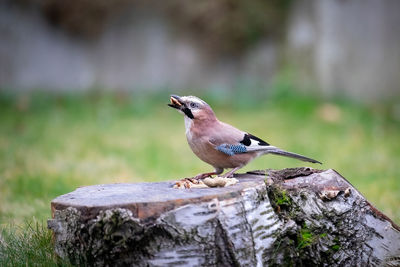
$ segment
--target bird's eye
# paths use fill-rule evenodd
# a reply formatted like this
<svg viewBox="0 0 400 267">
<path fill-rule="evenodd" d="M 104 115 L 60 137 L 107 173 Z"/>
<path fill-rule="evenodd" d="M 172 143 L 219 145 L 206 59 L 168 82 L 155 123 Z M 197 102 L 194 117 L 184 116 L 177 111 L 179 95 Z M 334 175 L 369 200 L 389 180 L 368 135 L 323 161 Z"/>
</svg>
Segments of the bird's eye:
<svg viewBox="0 0 400 267">
<path fill-rule="evenodd" d="M 191 102 L 190 105 L 191 108 L 197 108 L 197 104 L 193 102 Z"/>
</svg>

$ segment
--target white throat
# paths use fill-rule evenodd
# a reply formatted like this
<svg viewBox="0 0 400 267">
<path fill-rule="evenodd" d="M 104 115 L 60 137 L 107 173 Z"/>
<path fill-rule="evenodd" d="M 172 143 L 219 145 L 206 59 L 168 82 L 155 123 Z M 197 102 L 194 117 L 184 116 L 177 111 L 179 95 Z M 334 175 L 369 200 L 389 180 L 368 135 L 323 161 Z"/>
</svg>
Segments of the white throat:
<svg viewBox="0 0 400 267">
<path fill-rule="evenodd" d="M 191 133 L 190 131 L 191 125 L 192 127 L 193 120 L 186 116 L 184 116 L 184 120 L 185 124 L 186 134 L 187 138 L 191 137 Z"/>
</svg>

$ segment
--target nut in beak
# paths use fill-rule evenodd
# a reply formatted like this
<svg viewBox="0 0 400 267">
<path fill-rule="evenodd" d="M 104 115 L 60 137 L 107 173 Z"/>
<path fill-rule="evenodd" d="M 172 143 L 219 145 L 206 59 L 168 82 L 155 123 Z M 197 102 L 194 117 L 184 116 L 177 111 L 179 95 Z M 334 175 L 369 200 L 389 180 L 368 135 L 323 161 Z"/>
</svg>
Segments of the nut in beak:
<svg viewBox="0 0 400 267">
<path fill-rule="evenodd" d="M 178 100 L 171 96 L 170 99 L 171 104 L 175 106 L 182 106 L 182 105 Z"/>
<path fill-rule="evenodd" d="M 171 107 L 179 110 L 182 109 L 183 105 L 179 100 L 179 96 L 173 95 L 171 95 L 170 100 L 170 104 L 167 105 Z"/>
</svg>

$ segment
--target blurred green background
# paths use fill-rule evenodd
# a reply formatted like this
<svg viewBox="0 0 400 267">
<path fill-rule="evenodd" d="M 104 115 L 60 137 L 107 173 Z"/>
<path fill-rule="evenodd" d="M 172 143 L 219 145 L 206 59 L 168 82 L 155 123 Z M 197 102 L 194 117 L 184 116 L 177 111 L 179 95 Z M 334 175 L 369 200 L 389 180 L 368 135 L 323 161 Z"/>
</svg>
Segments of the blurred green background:
<svg viewBox="0 0 400 267">
<path fill-rule="evenodd" d="M 105 93 L 95 91 L 83 94 L 62 95 L 37 93 L 21 96 L 1 94 L 0 117 L 0 172 L 1 194 L 0 219 L 2 224 L 20 224 L 25 220 L 34 217 L 41 221 L 50 217 L 49 204 L 52 198 L 71 191 L 80 186 L 105 183 L 155 181 L 171 180 L 194 175 L 213 169 L 198 159 L 191 151 L 186 141 L 182 115 L 167 107 L 170 92 L 161 92 L 156 94 L 130 93 Z M 277 85 L 269 96 L 262 98 L 233 94 L 229 97 L 219 96 L 214 93 L 199 95 L 212 106 L 220 119 L 252 133 L 279 147 L 315 158 L 325 163 L 321 166 L 270 155 L 257 159 L 245 167 L 242 171 L 258 169 L 292 167 L 305 165 L 325 169 L 332 168 L 338 171 L 352 183 L 374 204 L 397 222 L 400 222 L 400 195 L 399 170 L 398 165 L 400 153 L 400 125 L 390 114 L 387 105 L 361 105 L 342 100 L 329 101 L 296 93 L 288 84 Z"/>
<path fill-rule="evenodd" d="M 109 1 L 75 0 L 67 1 L 5 0 L 0 3 L 0 266 L 42 266 L 69 265 L 56 259 L 51 241 L 51 232 L 46 229 L 46 219 L 50 218 L 50 201 L 81 186 L 105 183 L 166 181 L 191 176 L 212 169 L 192 153 L 186 141 L 182 115 L 167 107 L 170 94 L 199 96 L 213 107 L 219 119 L 251 133 L 280 148 L 323 161 L 322 166 L 271 155 L 256 159 L 240 171 L 303 166 L 336 170 L 346 178 L 375 206 L 396 222 L 400 224 L 400 89 L 400 28 L 392 25 L 400 25 L 400 1 L 349 0 L 341 1 L 298 0 L 272 1 L 221 0 L 187 1 L 180 0 L 156 1 L 121 0 Z"/>
</svg>

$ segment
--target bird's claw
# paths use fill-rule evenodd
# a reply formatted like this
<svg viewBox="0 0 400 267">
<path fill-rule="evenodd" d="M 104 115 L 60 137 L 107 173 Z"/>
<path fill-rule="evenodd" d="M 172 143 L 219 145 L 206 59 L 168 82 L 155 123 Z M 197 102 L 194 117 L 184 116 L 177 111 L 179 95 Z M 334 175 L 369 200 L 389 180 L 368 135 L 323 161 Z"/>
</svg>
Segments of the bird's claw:
<svg viewBox="0 0 400 267">
<path fill-rule="evenodd" d="M 198 181 L 202 178 L 198 178 L 194 177 L 192 178 L 184 178 L 183 180 L 187 182 L 188 182 L 195 184 L 199 184 L 200 182 Z"/>
<path fill-rule="evenodd" d="M 211 176 L 216 174 L 215 172 L 211 172 L 209 173 L 202 173 L 195 176 L 189 179 L 203 180 L 202 179 L 209 177 L 213 177 Z"/>
<path fill-rule="evenodd" d="M 191 188 L 193 184 L 200 184 L 200 182 L 198 178 L 194 177 L 192 178 L 184 178 L 176 182 L 175 183 L 174 187 L 177 188 L 182 188 L 182 187 L 186 189 Z"/>
<path fill-rule="evenodd" d="M 220 187 L 224 187 L 232 185 L 238 183 L 238 180 L 234 178 L 230 178 L 220 177 L 218 176 L 214 178 L 210 178 L 206 177 L 207 178 L 203 179 L 185 178 L 175 182 L 174 188 L 182 189 L 197 188 L 201 188 Z"/>
</svg>

